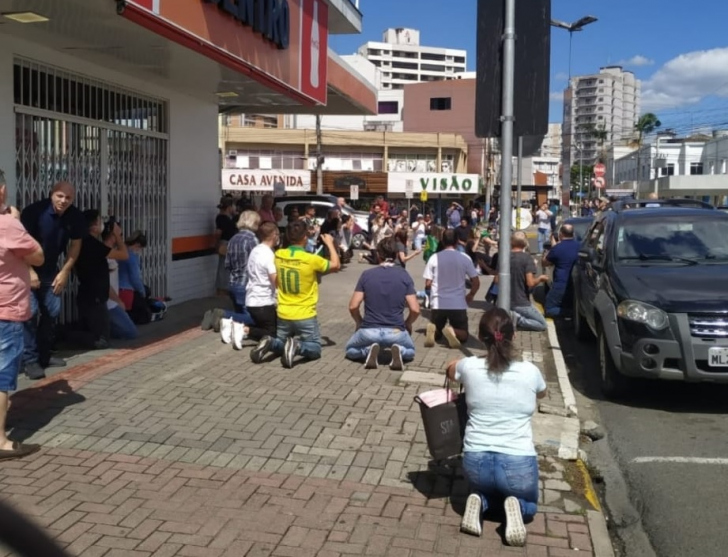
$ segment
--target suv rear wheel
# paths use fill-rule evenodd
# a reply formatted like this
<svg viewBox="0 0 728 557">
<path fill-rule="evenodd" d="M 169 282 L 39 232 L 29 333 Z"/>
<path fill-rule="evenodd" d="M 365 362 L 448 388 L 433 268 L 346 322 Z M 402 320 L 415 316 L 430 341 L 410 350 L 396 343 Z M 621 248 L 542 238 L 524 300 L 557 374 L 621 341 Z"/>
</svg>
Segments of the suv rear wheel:
<svg viewBox="0 0 728 557">
<path fill-rule="evenodd" d="M 600 379 L 601 389 L 604 395 L 609 399 L 615 399 L 625 395 L 628 389 L 630 383 L 630 379 L 619 372 L 610 352 L 607 339 L 604 331 L 600 328 L 598 334 L 598 342 L 600 369 Z"/>
</svg>

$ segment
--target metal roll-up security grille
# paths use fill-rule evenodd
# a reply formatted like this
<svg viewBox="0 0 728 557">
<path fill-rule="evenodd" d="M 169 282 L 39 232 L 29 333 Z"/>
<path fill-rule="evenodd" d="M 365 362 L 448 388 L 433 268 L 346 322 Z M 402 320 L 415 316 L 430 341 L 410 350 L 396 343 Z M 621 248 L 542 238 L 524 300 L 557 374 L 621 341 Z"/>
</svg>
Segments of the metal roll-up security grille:
<svg viewBox="0 0 728 557">
<path fill-rule="evenodd" d="M 53 185 L 60 181 L 70 181 L 76 188 L 75 205 L 81 209 L 99 209 L 104 216 L 113 215 L 118 219 L 125 234 L 141 229 L 148 237 L 148 246 L 142 253 L 142 270 L 144 279 L 155 296 L 165 296 L 169 243 L 167 230 L 168 176 L 168 106 L 166 101 L 26 59 L 16 58 L 14 64 L 14 98 L 16 118 L 16 155 L 17 205 L 21 208 L 48 196 Z M 74 280 L 64 295 L 61 322 L 72 322 L 76 319 Z"/>
</svg>

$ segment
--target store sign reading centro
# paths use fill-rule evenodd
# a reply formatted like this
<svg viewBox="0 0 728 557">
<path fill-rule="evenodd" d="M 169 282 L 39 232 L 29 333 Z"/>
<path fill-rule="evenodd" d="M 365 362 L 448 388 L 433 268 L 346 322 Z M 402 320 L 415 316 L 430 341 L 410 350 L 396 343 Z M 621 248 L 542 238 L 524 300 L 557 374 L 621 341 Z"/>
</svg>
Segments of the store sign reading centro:
<svg viewBox="0 0 728 557">
<path fill-rule="evenodd" d="M 255 32 L 259 33 L 272 42 L 281 49 L 287 49 L 290 41 L 290 16 L 288 0 L 236 0 L 203 0 L 203 2 L 217 5 L 219 9 L 231 16 L 242 24 L 251 27 Z"/>
<path fill-rule="evenodd" d="M 416 191 L 426 192 L 433 195 L 442 194 L 454 194 L 477 195 L 479 192 L 479 176 L 474 174 L 425 173 L 408 173 L 390 172 L 388 175 L 388 193 L 407 193 L 407 182 L 410 181 L 414 182 Z"/>
<path fill-rule="evenodd" d="M 307 171 L 287 170 L 256 170 L 234 169 L 223 169 L 221 182 L 223 190 L 264 192 L 276 190 L 275 186 L 283 186 L 286 192 L 309 192 L 311 185 L 311 173 Z"/>
</svg>

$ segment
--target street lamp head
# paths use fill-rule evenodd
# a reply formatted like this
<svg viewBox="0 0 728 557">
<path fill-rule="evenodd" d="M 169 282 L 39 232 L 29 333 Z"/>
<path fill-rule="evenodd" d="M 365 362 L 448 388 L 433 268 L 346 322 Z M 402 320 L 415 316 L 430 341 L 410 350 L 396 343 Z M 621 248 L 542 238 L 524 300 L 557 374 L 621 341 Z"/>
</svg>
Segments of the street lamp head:
<svg viewBox="0 0 728 557">
<path fill-rule="evenodd" d="M 576 21 L 571 24 L 571 31 L 580 31 L 586 26 L 599 20 L 593 16 L 585 16 Z"/>
</svg>

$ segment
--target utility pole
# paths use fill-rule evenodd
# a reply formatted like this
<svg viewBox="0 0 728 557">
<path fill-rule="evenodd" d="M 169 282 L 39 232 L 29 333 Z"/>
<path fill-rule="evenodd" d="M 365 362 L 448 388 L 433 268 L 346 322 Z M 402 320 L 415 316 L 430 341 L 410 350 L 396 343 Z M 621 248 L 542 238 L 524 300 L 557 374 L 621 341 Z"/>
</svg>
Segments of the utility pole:
<svg viewBox="0 0 728 557">
<path fill-rule="evenodd" d="M 517 149 L 518 149 L 517 156 L 518 165 L 517 168 L 517 185 L 516 208 L 516 230 L 520 230 L 521 228 L 522 181 L 523 146 L 523 137 L 519 135 Z"/>
<path fill-rule="evenodd" d="M 321 117 L 318 113 L 316 116 L 316 133 L 317 149 L 316 168 L 317 190 L 317 195 L 323 195 L 323 174 L 322 164 L 323 160 L 322 151 L 322 140 Z"/>
<path fill-rule="evenodd" d="M 515 0 L 505 0 L 505 22 L 503 40 L 502 102 L 503 112 L 501 118 L 501 150 L 502 154 L 501 167 L 500 232 L 499 246 L 499 260 L 498 307 L 507 311 L 511 311 L 511 222 L 512 168 L 512 160 L 514 125 L 514 94 L 515 60 Z"/>
</svg>

